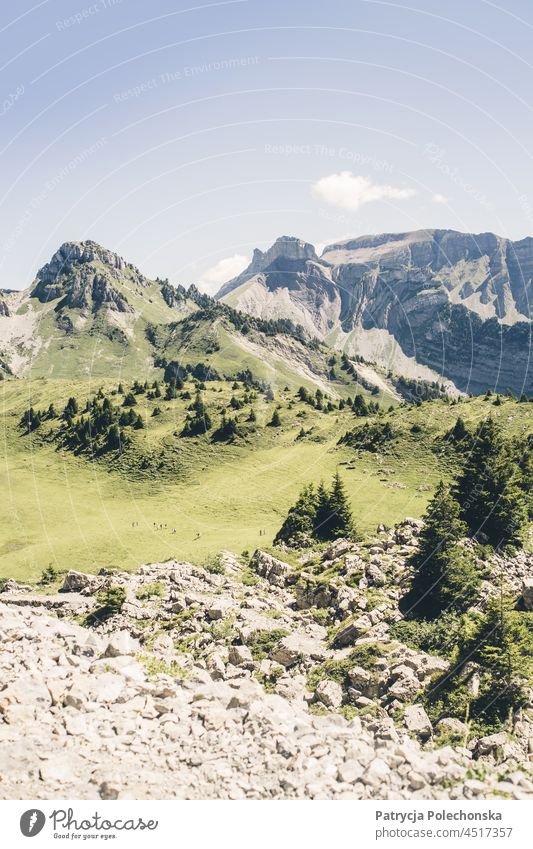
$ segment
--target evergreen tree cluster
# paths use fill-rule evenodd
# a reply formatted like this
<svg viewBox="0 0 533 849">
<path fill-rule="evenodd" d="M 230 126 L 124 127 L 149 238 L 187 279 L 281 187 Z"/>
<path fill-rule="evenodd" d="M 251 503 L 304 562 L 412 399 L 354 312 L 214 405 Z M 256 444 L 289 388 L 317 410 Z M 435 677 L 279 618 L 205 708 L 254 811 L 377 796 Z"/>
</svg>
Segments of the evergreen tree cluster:
<svg viewBox="0 0 533 849">
<path fill-rule="evenodd" d="M 186 437 L 190 437 L 203 434 L 210 430 L 212 426 L 212 421 L 203 400 L 199 389 L 198 389 L 194 400 L 189 407 L 189 411 L 182 431 L 181 436 Z"/>
<path fill-rule="evenodd" d="M 322 481 L 316 489 L 312 485 L 304 486 L 295 504 L 291 507 L 283 524 L 274 540 L 274 545 L 283 544 L 295 548 L 308 546 L 314 541 L 324 542 L 342 537 L 357 539 L 358 535 L 347 495 L 340 475 L 336 472 L 329 490 Z"/>
<path fill-rule="evenodd" d="M 131 408 L 125 410 L 113 405 L 109 398 L 105 397 L 101 401 L 96 397 L 86 404 L 85 412 L 74 419 L 71 407 L 65 417 L 65 427 L 63 435 L 66 444 L 74 450 L 84 450 L 88 449 L 100 453 L 110 450 L 119 450 L 128 442 L 123 428 L 130 427 L 137 429 L 144 428 L 143 418 Z"/>
<path fill-rule="evenodd" d="M 473 559 L 460 543 L 468 532 L 468 526 L 461 518 L 461 508 L 448 487 L 441 480 L 427 508 L 424 525 L 419 538 L 419 549 L 409 561 L 414 573 L 411 589 L 403 598 L 400 606 L 404 613 L 412 618 L 436 619 L 444 613 L 450 611 L 461 613 L 468 609 L 477 598 L 481 577 Z"/>
<path fill-rule="evenodd" d="M 533 643 L 533 618 L 531 614 L 518 611 L 515 606 L 515 600 L 502 592 L 489 598 L 484 612 L 476 611 L 462 616 L 456 629 L 450 669 L 436 680 L 425 698 L 427 708 L 434 722 L 444 716 L 453 716 L 464 721 L 471 721 L 474 731 L 484 735 L 508 727 L 513 714 L 528 703 L 526 687 L 532 673 Z M 478 679 L 478 685 L 474 691 L 469 685 L 469 676 L 474 668 Z"/>
<path fill-rule="evenodd" d="M 219 426 L 213 433 L 212 440 L 217 441 L 231 442 L 237 437 L 241 435 L 241 431 L 236 417 L 228 417 L 223 409 L 222 414 L 221 422 Z"/>
<path fill-rule="evenodd" d="M 379 388 L 359 374 L 354 365 L 354 361 L 362 364 L 366 362 L 363 357 L 356 355 L 351 359 L 343 352 L 341 359 L 341 369 L 352 378 L 353 381 L 360 384 L 365 389 L 373 394 L 379 394 Z"/>
<path fill-rule="evenodd" d="M 188 295 L 200 308 L 186 319 L 189 323 L 196 323 L 204 321 L 212 323 L 219 318 L 225 318 L 239 332 L 245 336 L 253 330 L 261 332 L 268 336 L 285 335 L 290 336 L 306 346 L 316 349 L 319 345 L 318 340 L 309 337 L 302 326 L 286 318 L 268 319 L 257 318 L 241 312 L 197 290 L 195 286 L 191 286 L 188 291 Z"/>
<path fill-rule="evenodd" d="M 390 372 L 388 376 L 402 397 L 408 402 L 419 404 L 424 401 L 441 399 L 445 400 L 449 398 L 444 386 L 436 381 L 429 381 L 401 376 L 397 376 Z"/>
<path fill-rule="evenodd" d="M 326 412 L 331 412 L 337 409 L 342 410 L 347 407 L 351 408 L 357 417 L 361 417 L 371 415 L 379 412 L 380 408 L 378 403 L 374 401 L 367 401 L 363 395 L 359 393 L 353 398 L 342 399 L 336 404 L 330 399 L 318 388 L 314 393 L 310 391 L 306 387 L 300 386 L 297 392 L 297 398 L 301 401 L 316 409 Z"/>
<path fill-rule="evenodd" d="M 480 423 L 472 435 L 471 445 L 464 458 L 462 468 L 453 485 L 453 493 L 461 508 L 461 517 L 466 523 L 471 534 L 487 541 L 496 548 L 521 545 L 523 532 L 528 516 L 528 501 L 531 491 L 531 445 L 527 442 L 505 440 L 498 424 L 490 417 Z"/>
<path fill-rule="evenodd" d="M 501 595 L 490 597 L 483 613 L 472 607 L 480 601 L 481 571 L 473 553 L 461 540 L 468 535 L 487 541 L 497 549 L 520 545 L 530 509 L 531 479 L 531 441 L 504 440 L 500 429 L 491 417 L 484 421 L 470 434 L 459 417 L 448 437 L 463 446 L 468 446 L 460 471 L 450 487 L 441 482 L 428 506 L 418 550 L 411 559 L 413 575 L 410 591 L 401 600 L 401 608 L 408 619 L 438 623 L 452 616 L 460 616 L 459 625 L 447 640 L 452 646 L 452 670 L 437 681 L 426 699 L 434 720 L 444 715 L 471 719 L 484 730 L 500 728 L 512 712 L 526 702 L 523 681 L 530 673 L 533 654 L 533 617 L 516 609 L 515 599 L 505 598 L 502 575 Z M 479 690 L 474 695 L 468 686 L 464 671 L 474 663 L 479 677 Z"/>
<path fill-rule="evenodd" d="M 29 433 L 40 428 L 44 421 L 56 419 L 58 416 L 57 412 L 53 403 L 52 402 L 46 410 L 36 410 L 32 407 L 25 411 L 20 420 L 19 425 L 20 427 L 25 429 L 26 433 Z"/>
<path fill-rule="evenodd" d="M 395 439 L 398 434 L 392 427 L 389 422 L 377 422 L 371 424 L 367 422 L 363 426 L 347 432 L 339 439 L 339 444 L 345 444 L 352 448 L 372 452 L 374 453 L 381 450 Z"/>
<path fill-rule="evenodd" d="M 435 618 L 448 610 L 463 612 L 471 605 L 476 595 L 480 579 L 471 559 L 460 545 L 460 540 L 468 535 L 487 543 L 497 549 L 520 546 L 531 508 L 532 470 L 530 445 L 504 439 L 500 429 L 491 417 L 481 422 L 471 435 L 459 417 L 449 436 L 468 448 L 460 471 L 450 486 L 440 483 L 427 509 L 419 547 L 411 562 L 414 572 L 412 589 L 404 599 L 404 608 L 419 616 Z"/>
</svg>

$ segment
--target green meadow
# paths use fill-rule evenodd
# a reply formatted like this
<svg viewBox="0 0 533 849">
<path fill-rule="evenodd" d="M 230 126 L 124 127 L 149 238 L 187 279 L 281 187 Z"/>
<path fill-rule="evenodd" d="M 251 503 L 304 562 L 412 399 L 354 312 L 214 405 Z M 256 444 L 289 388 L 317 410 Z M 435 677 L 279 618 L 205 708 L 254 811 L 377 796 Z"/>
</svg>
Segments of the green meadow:
<svg viewBox="0 0 533 849">
<path fill-rule="evenodd" d="M 299 400 L 293 388 L 276 392 L 273 400 L 266 400 L 262 393 L 235 414 L 243 424 L 243 434 L 233 442 L 213 442 L 212 433 L 190 438 L 180 436 L 190 400 L 139 399 L 135 409 L 145 421 L 144 429 L 132 431 L 130 443 L 124 451 L 93 456 L 68 449 L 60 439 L 61 421 L 44 422 L 39 430 L 28 434 L 18 425 L 26 408 L 46 408 L 52 401 L 59 411 L 72 395 L 83 403 L 101 389 L 116 406 L 123 402 L 115 380 L 79 381 L 42 379 L 34 380 L 7 380 L 0 383 L 0 436 L 2 440 L 0 523 L 0 577 L 35 581 L 49 564 L 61 569 L 96 571 L 105 566 L 131 570 L 144 563 L 176 558 L 200 562 L 223 549 L 242 552 L 269 545 L 303 484 L 330 479 L 338 468 L 346 485 L 359 528 L 368 535 L 381 523 L 389 526 L 407 516 L 420 516 L 439 479 L 454 472 L 454 454 L 434 441 L 452 427 L 459 413 L 470 426 L 492 413 L 508 435 L 521 436 L 531 431 L 532 405 L 507 398 L 495 406 L 494 399 L 465 399 L 457 404 L 439 400 L 398 407 L 377 417 L 356 418 L 349 407 L 324 413 Z M 392 423 L 395 439 L 376 454 L 337 445 L 345 432 L 377 420 Z M 209 381 L 201 393 L 216 428 L 223 408 L 229 411 L 230 397 L 243 397 L 244 386 L 226 381 Z M 281 427 L 267 426 L 275 409 L 279 408 Z M 244 423 L 252 405 L 258 419 L 252 427 Z M 194 395 L 193 382 L 187 382 L 184 388 Z M 151 415 L 157 405 L 162 414 Z"/>
</svg>

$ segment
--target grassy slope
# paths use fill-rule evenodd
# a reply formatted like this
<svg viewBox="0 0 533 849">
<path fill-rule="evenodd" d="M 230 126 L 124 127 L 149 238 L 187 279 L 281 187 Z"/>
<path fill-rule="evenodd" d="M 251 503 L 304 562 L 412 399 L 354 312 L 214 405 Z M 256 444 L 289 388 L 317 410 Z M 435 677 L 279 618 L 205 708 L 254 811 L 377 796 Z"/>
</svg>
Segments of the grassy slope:
<svg viewBox="0 0 533 849">
<path fill-rule="evenodd" d="M 227 326 L 225 322 L 219 319 L 214 324 L 205 320 L 179 324 L 170 331 L 166 328 L 160 328 L 162 353 L 169 361 L 174 360 L 184 365 L 196 363 L 200 361 L 210 365 L 216 373 L 223 375 L 235 375 L 247 369 L 251 371 L 256 379 L 271 385 L 275 391 L 281 390 L 287 385 L 293 389 L 303 385 L 314 392 L 318 386 L 335 397 L 347 397 L 356 391 L 370 398 L 372 394 L 360 384 L 355 387 L 353 379 L 340 368 L 340 356 L 322 346 L 318 352 L 305 347 L 296 340 L 288 336 L 269 337 L 255 331 L 246 336 Z M 385 405 L 398 403 L 386 386 L 374 399 Z M 336 378 L 332 381 L 328 376 L 328 361 L 333 353 L 336 357 Z"/>
<path fill-rule="evenodd" d="M 42 305 L 36 298 L 30 298 L 31 309 L 38 313 L 36 329 L 43 342 L 35 356 L 31 359 L 25 374 L 34 378 L 44 376 L 65 379 L 73 376 L 104 377 L 112 373 L 125 378 L 150 376 L 154 374 L 153 361 L 154 351 L 146 336 L 146 325 L 176 321 L 197 308 L 189 301 L 181 303 L 176 307 L 170 309 L 162 297 L 159 283 L 146 281 L 144 287 L 136 280 L 130 269 L 126 268 L 119 277 L 110 279 L 111 285 L 124 296 L 136 313 L 120 313 L 101 308 L 96 315 L 81 316 L 79 309 L 64 309 L 65 314 L 73 321 L 74 330 L 67 334 L 57 326 L 55 310 L 61 297 Z M 99 261 L 93 261 L 94 270 L 105 276 L 107 268 Z M 27 302 L 19 309 L 24 310 L 28 308 Z"/>
<path fill-rule="evenodd" d="M 3 443 L 0 482 L 4 496 L 0 504 L 0 577 L 36 578 L 49 562 L 63 568 L 96 570 L 103 566 L 136 567 L 141 563 L 172 557 L 200 560 L 224 547 L 239 551 L 269 544 L 303 483 L 330 478 L 339 464 L 361 529 L 370 533 L 380 521 L 390 525 L 407 515 L 420 516 L 437 480 L 447 469 L 430 447 L 432 437 L 447 430 L 460 412 L 467 422 L 475 422 L 492 412 L 510 434 L 531 430 L 532 405 L 506 401 L 499 408 L 478 398 L 453 407 L 438 401 L 411 408 L 399 408 L 386 415 L 403 433 L 386 457 L 368 453 L 358 456 L 350 449 L 337 447 L 337 440 L 347 429 L 365 423 L 348 412 L 324 414 L 300 403 L 290 410 L 286 406 L 293 393 L 278 393 L 275 403 L 260 398 L 255 404 L 259 427 L 256 433 L 235 445 L 214 445 L 205 438 L 181 439 L 175 435 L 182 427 L 187 401 L 141 401 L 137 409 L 147 415 L 147 429 L 134 432 L 134 443 L 122 458 L 93 460 L 57 449 L 57 443 L 43 441 L 41 430 L 38 437 L 21 435 L 16 423 L 29 404 L 41 409 L 53 400 L 59 409 L 71 394 L 83 401 L 103 384 L 107 391 L 116 381 L 79 382 L 38 380 L 3 382 L 0 434 Z M 229 383 L 209 382 L 204 398 L 218 422 L 218 405 L 226 406 L 232 391 Z M 278 401 L 282 403 L 283 429 L 263 428 Z M 161 466 L 149 474 L 139 471 L 141 457 L 157 458 Z M 301 425 L 319 435 L 323 441 L 295 440 Z M 164 415 L 151 419 L 150 412 L 157 402 Z M 413 423 L 425 428 L 422 434 L 410 434 Z"/>
</svg>

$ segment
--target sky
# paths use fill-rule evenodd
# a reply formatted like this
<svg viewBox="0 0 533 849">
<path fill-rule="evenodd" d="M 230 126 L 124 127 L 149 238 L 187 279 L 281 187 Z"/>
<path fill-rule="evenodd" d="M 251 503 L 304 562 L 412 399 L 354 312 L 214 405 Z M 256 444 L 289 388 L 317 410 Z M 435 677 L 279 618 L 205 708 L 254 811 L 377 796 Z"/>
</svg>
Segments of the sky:
<svg viewBox="0 0 533 849">
<path fill-rule="evenodd" d="M 327 0 L 231 0 L 216 2 L 156 0 L 22 0 L 0 6 L 0 288 L 24 288 L 64 241 L 92 239 L 124 256 L 145 274 L 213 291 L 245 267 L 255 247 L 265 250 L 280 235 L 295 235 L 318 246 L 364 234 L 431 228 L 451 228 L 469 232 L 492 231 L 515 240 L 533 234 L 533 4 L 528 0 L 447 0 Z"/>
</svg>

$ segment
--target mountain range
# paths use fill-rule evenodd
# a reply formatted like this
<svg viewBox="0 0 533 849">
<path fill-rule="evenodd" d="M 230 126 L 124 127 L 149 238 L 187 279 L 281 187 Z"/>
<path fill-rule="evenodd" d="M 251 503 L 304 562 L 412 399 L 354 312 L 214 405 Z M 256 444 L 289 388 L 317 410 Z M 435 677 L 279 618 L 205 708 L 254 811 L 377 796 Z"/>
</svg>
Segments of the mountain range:
<svg viewBox="0 0 533 849">
<path fill-rule="evenodd" d="M 220 374 L 233 374 L 247 368 L 263 381 L 309 382 L 319 386 L 330 380 L 327 352 L 335 348 L 360 361 L 364 384 L 394 393 L 394 380 L 399 376 L 443 383 L 449 388 L 476 394 L 489 390 L 533 393 L 533 381 L 530 367 L 533 237 L 513 242 L 490 233 L 475 235 L 448 230 L 420 230 L 415 232 L 364 236 L 328 245 L 319 256 L 312 245 L 294 237 L 281 237 L 265 252 L 255 249 L 249 268 L 222 286 L 215 299 L 164 280 L 150 280 L 119 255 L 90 241 L 64 243 L 25 291 L 0 290 L 0 366 L 5 373 L 20 376 L 72 377 L 145 374 L 173 363 L 182 366 L 202 364 Z"/>
<path fill-rule="evenodd" d="M 533 237 L 515 243 L 490 233 L 478 235 L 465 234 L 450 230 L 421 230 L 412 232 L 359 237 L 326 246 L 319 258 L 312 245 L 291 237 L 281 237 L 267 252 L 255 251 L 249 268 L 221 288 L 216 297 L 254 316 L 290 317 L 328 344 L 402 374 L 429 379 L 449 378 L 461 391 L 476 393 L 491 389 L 532 392 L 532 378 L 530 366 L 533 259 Z"/>
</svg>

